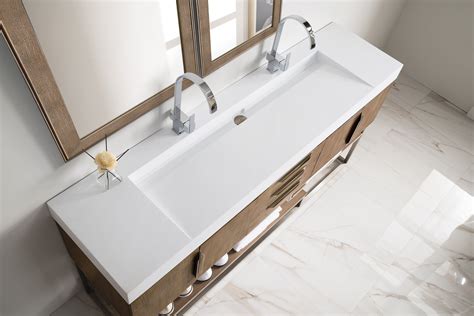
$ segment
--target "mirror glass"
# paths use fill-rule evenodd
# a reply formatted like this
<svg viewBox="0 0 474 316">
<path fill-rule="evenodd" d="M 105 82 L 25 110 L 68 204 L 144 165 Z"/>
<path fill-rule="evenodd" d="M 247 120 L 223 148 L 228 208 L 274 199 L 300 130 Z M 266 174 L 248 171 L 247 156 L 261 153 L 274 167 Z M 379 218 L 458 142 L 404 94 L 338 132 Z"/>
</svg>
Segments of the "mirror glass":
<svg viewBox="0 0 474 316">
<path fill-rule="evenodd" d="M 175 79 L 184 72 L 176 0 L 23 0 L 38 39 L 77 131 L 81 138 L 102 126 L 174 83 Z"/>
<path fill-rule="evenodd" d="M 208 0 L 211 49 L 211 55 L 213 60 L 224 54 L 264 30 L 272 26 L 273 6 L 273 0 Z"/>
</svg>

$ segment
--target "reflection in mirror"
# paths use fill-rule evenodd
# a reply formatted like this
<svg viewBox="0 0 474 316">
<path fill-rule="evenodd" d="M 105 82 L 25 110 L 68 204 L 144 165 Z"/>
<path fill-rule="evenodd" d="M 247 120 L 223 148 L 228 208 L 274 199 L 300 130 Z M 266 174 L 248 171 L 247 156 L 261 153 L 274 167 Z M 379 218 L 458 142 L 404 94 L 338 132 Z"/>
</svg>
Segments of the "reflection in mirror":
<svg viewBox="0 0 474 316">
<path fill-rule="evenodd" d="M 208 3 L 209 10 L 211 50 L 211 55 L 213 60 L 224 54 L 267 28 L 272 26 L 273 6 L 273 0 L 209 0 Z"/>
<path fill-rule="evenodd" d="M 120 1 L 116 0 L 104 1 L 76 0 L 22 0 L 42 48 L 78 134 L 82 138 L 172 84 L 177 77 L 184 72 L 176 4 L 176 0 L 154 0 L 140 1 L 132 0 Z"/>
</svg>

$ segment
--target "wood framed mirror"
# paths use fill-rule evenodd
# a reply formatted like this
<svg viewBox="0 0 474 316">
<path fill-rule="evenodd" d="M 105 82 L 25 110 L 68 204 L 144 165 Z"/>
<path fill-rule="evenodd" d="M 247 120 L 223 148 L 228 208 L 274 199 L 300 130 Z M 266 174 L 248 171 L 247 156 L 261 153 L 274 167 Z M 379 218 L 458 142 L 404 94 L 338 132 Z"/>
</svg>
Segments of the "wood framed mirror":
<svg viewBox="0 0 474 316">
<path fill-rule="evenodd" d="M 194 44 L 195 40 L 191 22 L 192 15 L 191 0 L 156 0 L 144 2 L 129 1 L 121 2 L 110 1 L 12 0 L 0 0 L 0 41 L 5 39 L 23 75 L 63 157 L 67 161 L 91 146 L 172 97 L 174 79 L 184 72 L 198 72 Z"/>
<path fill-rule="evenodd" d="M 282 0 L 196 0 L 197 14 L 198 25 L 197 25 L 200 41 L 200 53 L 201 69 L 202 75 L 206 75 L 214 71 L 262 40 L 276 32 L 281 16 Z"/>
</svg>

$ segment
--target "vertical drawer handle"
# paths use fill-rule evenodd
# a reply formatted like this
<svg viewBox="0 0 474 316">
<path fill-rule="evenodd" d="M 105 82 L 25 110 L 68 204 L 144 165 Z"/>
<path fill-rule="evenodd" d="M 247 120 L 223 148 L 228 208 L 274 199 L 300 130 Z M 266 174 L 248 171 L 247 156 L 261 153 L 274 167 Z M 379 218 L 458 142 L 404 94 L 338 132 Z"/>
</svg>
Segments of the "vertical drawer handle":
<svg viewBox="0 0 474 316">
<path fill-rule="evenodd" d="M 298 181 L 291 186 L 284 192 L 279 196 L 270 204 L 267 207 L 267 209 L 275 208 L 277 206 L 293 191 L 299 187 L 300 182 Z"/>
<path fill-rule="evenodd" d="M 360 113 L 352 125 L 350 130 L 347 136 L 346 135 L 345 143 L 348 144 L 350 143 L 353 137 L 355 132 L 357 129 L 359 125 L 362 120 L 363 115 Z"/>
<path fill-rule="evenodd" d="M 306 163 L 310 160 L 311 156 L 311 154 L 309 154 L 288 172 L 276 182 L 284 182 L 290 177 L 300 168 L 304 167 Z"/>
<path fill-rule="evenodd" d="M 203 252 L 199 251 L 198 257 L 196 261 L 194 274 L 195 274 L 196 277 L 198 277 L 204 272 L 200 270 L 203 270 L 202 265 L 203 265 L 205 260 L 205 256 Z"/>
<path fill-rule="evenodd" d="M 290 178 L 283 184 L 273 192 L 271 196 L 277 196 L 281 194 L 285 189 L 292 185 L 295 181 L 299 181 L 305 170 L 303 169 L 301 170 Z"/>
</svg>

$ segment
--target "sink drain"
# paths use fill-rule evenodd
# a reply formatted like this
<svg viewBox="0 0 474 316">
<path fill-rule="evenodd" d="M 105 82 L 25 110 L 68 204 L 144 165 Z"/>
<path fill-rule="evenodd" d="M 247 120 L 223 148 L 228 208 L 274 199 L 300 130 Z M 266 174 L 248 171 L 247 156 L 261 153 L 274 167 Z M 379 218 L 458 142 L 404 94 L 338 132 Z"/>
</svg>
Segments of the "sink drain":
<svg viewBox="0 0 474 316">
<path fill-rule="evenodd" d="M 243 115 L 238 115 L 234 117 L 234 123 L 237 125 L 239 125 L 247 119 L 247 117 Z"/>
</svg>

